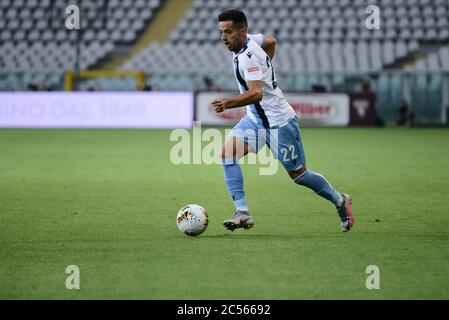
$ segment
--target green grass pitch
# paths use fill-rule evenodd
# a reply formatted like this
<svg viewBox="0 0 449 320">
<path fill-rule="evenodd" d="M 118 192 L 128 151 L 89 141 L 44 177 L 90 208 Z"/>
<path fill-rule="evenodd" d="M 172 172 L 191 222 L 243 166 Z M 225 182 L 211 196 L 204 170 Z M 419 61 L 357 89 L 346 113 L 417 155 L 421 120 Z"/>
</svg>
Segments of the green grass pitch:
<svg viewBox="0 0 449 320">
<path fill-rule="evenodd" d="M 349 233 L 341 233 L 336 208 L 308 190 L 292 183 L 282 168 L 273 176 L 259 176 L 258 165 L 243 165 L 248 204 L 256 223 L 254 230 L 225 231 L 221 222 L 233 214 L 233 205 L 225 189 L 221 165 L 172 165 L 169 159 L 170 148 L 174 143 L 169 141 L 170 130 L 0 130 L 0 299 L 411 299 L 449 299 L 449 131 L 445 129 L 355 129 L 303 129 L 302 134 L 309 168 L 322 173 L 338 190 L 352 194 L 356 224 Z M 194 239 L 178 232 L 175 221 L 177 211 L 186 203 L 197 203 L 209 210 L 210 224 L 205 233 Z M 67 265 L 77 265 L 80 270 L 80 290 L 68 290 L 65 285 Z M 365 286 L 368 265 L 377 265 L 380 269 L 380 290 L 368 290 Z"/>
</svg>

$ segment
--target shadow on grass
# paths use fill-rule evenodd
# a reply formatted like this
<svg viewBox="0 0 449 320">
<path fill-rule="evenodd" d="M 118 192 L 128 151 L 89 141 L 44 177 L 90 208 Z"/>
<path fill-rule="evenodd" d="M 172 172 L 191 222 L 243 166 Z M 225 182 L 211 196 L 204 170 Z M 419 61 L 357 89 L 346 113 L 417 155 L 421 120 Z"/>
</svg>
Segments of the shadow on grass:
<svg viewBox="0 0 449 320">
<path fill-rule="evenodd" d="M 247 234 L 229 233 L 224 234 L 206 235 L 202 235 L 196 238 L 217 239 L 237 239 L 260 240 L 288 240 L 286 241 L 299 240 L 304 239 L 304 236 L 300 234 L 295 235 L 291 234 L 292 235 L 278 234 Z"/>
<path fill-rule="evenodd" d="M 338 240 L 348 238 L 352 239 L 359 238 L 367 238 L 376 237 L 376 234 L 371 232 L 359 234 L 355 233 L 344 233 L 340 232 L 328 233 L 317 233 L 312 233 L 284 234 L 277 234 L 237 233 L 233 233 L 215 234 L 209 235 L 205 234 L 192 238 L 197 239 L 221 239 L 228 240 L 237 239 L 260 240 L 284 240 L 288 241 L 313 240 L 318 240 L 328 241 L 334 239 Z"/>
</svg>

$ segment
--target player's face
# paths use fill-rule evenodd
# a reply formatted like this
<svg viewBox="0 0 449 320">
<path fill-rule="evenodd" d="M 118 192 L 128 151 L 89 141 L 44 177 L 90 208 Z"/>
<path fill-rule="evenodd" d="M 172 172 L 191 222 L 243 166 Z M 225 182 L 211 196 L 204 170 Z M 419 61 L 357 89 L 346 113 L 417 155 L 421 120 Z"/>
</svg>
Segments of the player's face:
<svg viewBox="0 0 449 320">
<path fill-rule="evenodd" d="M 244 42 L 246 38 L 246 28 L 238 28 L 235 26 L 233 21 L 219 21 L 219 30 L 221 34 L 221 39 L 229 50 L 234 52 L 238 52 L 243 46 Z"/>
</svg>

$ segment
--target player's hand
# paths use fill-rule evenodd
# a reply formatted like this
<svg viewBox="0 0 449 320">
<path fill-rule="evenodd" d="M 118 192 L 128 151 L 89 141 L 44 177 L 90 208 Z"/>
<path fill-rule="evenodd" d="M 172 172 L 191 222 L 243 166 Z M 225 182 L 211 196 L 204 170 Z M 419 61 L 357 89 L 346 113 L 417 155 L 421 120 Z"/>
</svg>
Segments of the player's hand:
<svg viewBox="0 0 449 320">
<path fill-rule="evenodd" d="M 217 99 L 212 102 L 212 108 L 215 112 L 220 113 L 226 110 L 229 106 L 229 100 L 227 99 Z"/>
</svg>

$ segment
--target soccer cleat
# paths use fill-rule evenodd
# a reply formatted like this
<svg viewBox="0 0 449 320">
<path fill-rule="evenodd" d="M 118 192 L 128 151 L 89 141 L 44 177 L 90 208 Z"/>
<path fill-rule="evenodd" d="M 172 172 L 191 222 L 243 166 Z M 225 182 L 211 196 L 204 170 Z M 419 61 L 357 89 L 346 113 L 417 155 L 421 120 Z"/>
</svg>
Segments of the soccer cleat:
<svg viewBox="0 0 449 320">
<path fill-rule="evenodd" d="M 352 201 L 351 197 L 347 194 L 340 194 L 343 198 L 343 203 L 340 207 L 336 207 L 341 220 L 341 227 L 343 232 L 346 232 L 350 230 L 354 224 L 354 218 L 352 213 L 352 209 L 351 207 Z"/>
<path fill-rule="evenodd" d="M 223 224 L 225 228 L 232 231 L 238 228 L 244 228 L 246 231 L 254 226 L 254 219 L 246 212 L 241 211 L 237 210 L 233 217 L 230 219 L 226 220 Z"/>
</svg>

